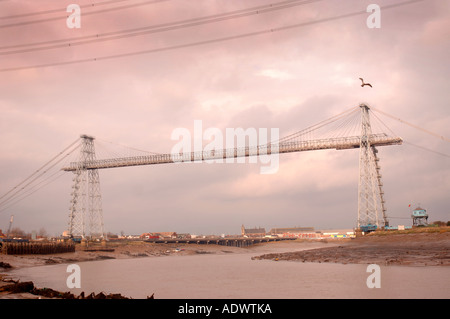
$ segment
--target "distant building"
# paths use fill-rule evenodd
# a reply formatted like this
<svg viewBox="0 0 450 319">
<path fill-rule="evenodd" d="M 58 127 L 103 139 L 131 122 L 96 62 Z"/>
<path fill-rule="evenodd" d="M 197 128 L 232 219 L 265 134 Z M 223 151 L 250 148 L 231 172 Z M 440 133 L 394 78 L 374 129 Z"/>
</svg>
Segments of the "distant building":
<svg viewBox="0 0 450 319">
<path fill-rule="evenodd" d="M 187 233 L 182 233 L 180 234 L 181 233 L 177 234 L 177 238 L 180 239 L 191 239 L 191 234 Z"/>
<path fill-rule="evenodd" d="M 243 224 L 241 227 L 241 233 L 243 237 L 264 237 L 266 234 L 265 228 L 256 228 L 246 229 Z"/>
<path fill-rule="evenodd" d="M 175 232 L 158 232 L 160 233 L 156 233 L 160 235 L 160 237 L 164 238 L 168 238 L 173 239 L 177 238 L 177 233 Z"/>
<path fill-rule="evenodd" d="M 298 233 L 303 233 L 314 232 L 314 227 L 294 227 L 290 228 L 272 228 L 269 232 L 270 235 L 281 235 L 287 233 L 293 233 L 291 234 Z"/>
<path fill-rule="evenodd" d="M 418 207 L 412 212 L 413 226 L 427 226 L 428 222 L 428 215 L 425 209 L 421 208 L 422 207 Z"/>
<path fill-rule="evenodd" d="M 140 239 L 159 239 L 159 236 L 152 235 L 154 234 L 152 233 L 144 233 L 140 235 Z"/>
<path fill-rule="evenodd" d="M 321 233 L 321 238 L 326 239 L 332 239 L 349 238 L 353 238 L 355 237 L 355 233 L 353 229 L 329 229 L 327 230 L 322 230 Z"/>
<path fill-rule="evenodd" d="M 289 228 L 272 228 L 269 232 L 270 236 L 275 237 L 296 238 L 316 238 L 320 237 L 320 234 L 314 231 L 314 227 L 291 227 Z"/>
<path fill-rule="evenodd" d="M 160 232 L 156 233 L 144 233 L 139 236 L 142 239 L 173 239 L 177 238 L 177 233 L 175 232 Z"/>
<path fill-rule="evenodd" d="M 6 238 L 6 235 L 2 233 L 2 231 L 0 228 L 0 238 Z"/>
</svg>

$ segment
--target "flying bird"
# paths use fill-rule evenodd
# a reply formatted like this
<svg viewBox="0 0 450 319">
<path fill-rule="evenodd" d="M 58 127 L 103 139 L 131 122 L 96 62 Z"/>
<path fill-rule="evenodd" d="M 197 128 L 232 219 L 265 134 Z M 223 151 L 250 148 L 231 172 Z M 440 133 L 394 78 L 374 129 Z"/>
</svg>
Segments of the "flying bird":
<svg viewBox="0 0 450 319">
<path fill-rule="evenodd" d="M 364 83 L 364 82 L 363 78 L 359 78 L 362 82 L 361 87 L 364 87 L 366 85 L 370 86 L 372 89 L 372 85 L 369 83 Z"/>
</svg>

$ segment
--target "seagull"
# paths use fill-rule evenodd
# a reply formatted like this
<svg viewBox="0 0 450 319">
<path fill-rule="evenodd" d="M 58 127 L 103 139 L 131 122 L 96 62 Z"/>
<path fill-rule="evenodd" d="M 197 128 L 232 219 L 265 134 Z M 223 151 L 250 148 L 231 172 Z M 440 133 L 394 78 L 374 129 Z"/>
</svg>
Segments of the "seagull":
<svg viewBox="0 0 450 319">
<path fill-rule="evenodd" d="M 359 78 L 362 82 L 361 87 L 364 87 L 366 85 L 370 86 L 372 89 L 372 85 L 369 83 L 364 83 L 364 82 L 363 78 Z"/>
</svg>

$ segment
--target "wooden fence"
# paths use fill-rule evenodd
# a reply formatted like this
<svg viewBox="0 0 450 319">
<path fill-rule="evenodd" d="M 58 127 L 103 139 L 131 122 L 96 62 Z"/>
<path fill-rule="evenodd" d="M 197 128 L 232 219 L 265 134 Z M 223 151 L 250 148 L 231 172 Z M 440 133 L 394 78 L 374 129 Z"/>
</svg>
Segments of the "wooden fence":
<svg viewBox="0 0 450 319">
<path fill-rule="evenodd" d="M 75 252 L 75 245 L 72 243 L 28 243 L 20 242 L 22 243 L 8 242 L 0 242 L 0 252 L 3 254 L 12 255 L 35 254 L 53 254 L 60 253 Z"/>
</svg>

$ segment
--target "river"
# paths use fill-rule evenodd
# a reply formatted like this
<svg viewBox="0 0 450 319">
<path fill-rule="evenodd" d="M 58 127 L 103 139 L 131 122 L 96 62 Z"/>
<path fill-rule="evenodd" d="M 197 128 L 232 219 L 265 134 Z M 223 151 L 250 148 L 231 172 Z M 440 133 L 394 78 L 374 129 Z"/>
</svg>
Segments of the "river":
<svg viewBox="0 0 450 319">
<path fill-rule="evenodd" d="M 313 263 L 288 261 L 252 260 L 251 257 L 270 251 L 269 250 L 244 250 L 240 253 L 202 254 L 181 256 L 176 254 L 169 256 L 122 259 L 114 259 L 86 262 L 78 262 L 81 272 L 81 288 L 68 288 L 66 282 L 69 275 L 66 264 L 59 264 L 24 268 L 11 271 L 11 275 L 19 277 L 23 281 L 32 280 L 38 288 L 47 287 L 61 291 L 70 291 L 75 294 L 96 292 L 117 293 L 136 299 L 153 295 L 159 299 L 265 299 L 336 298 L 450 298 L 450 267 L 428 266 L 422 267 L 400 266 L 380 266 L 379 278 L 380 288 L 368 288 L 367 279 L 372 273 L 367 271 L 367 265 L 357 264 Z M 307 249 L 313 248 L 308 244 Z"/>
</svg>

